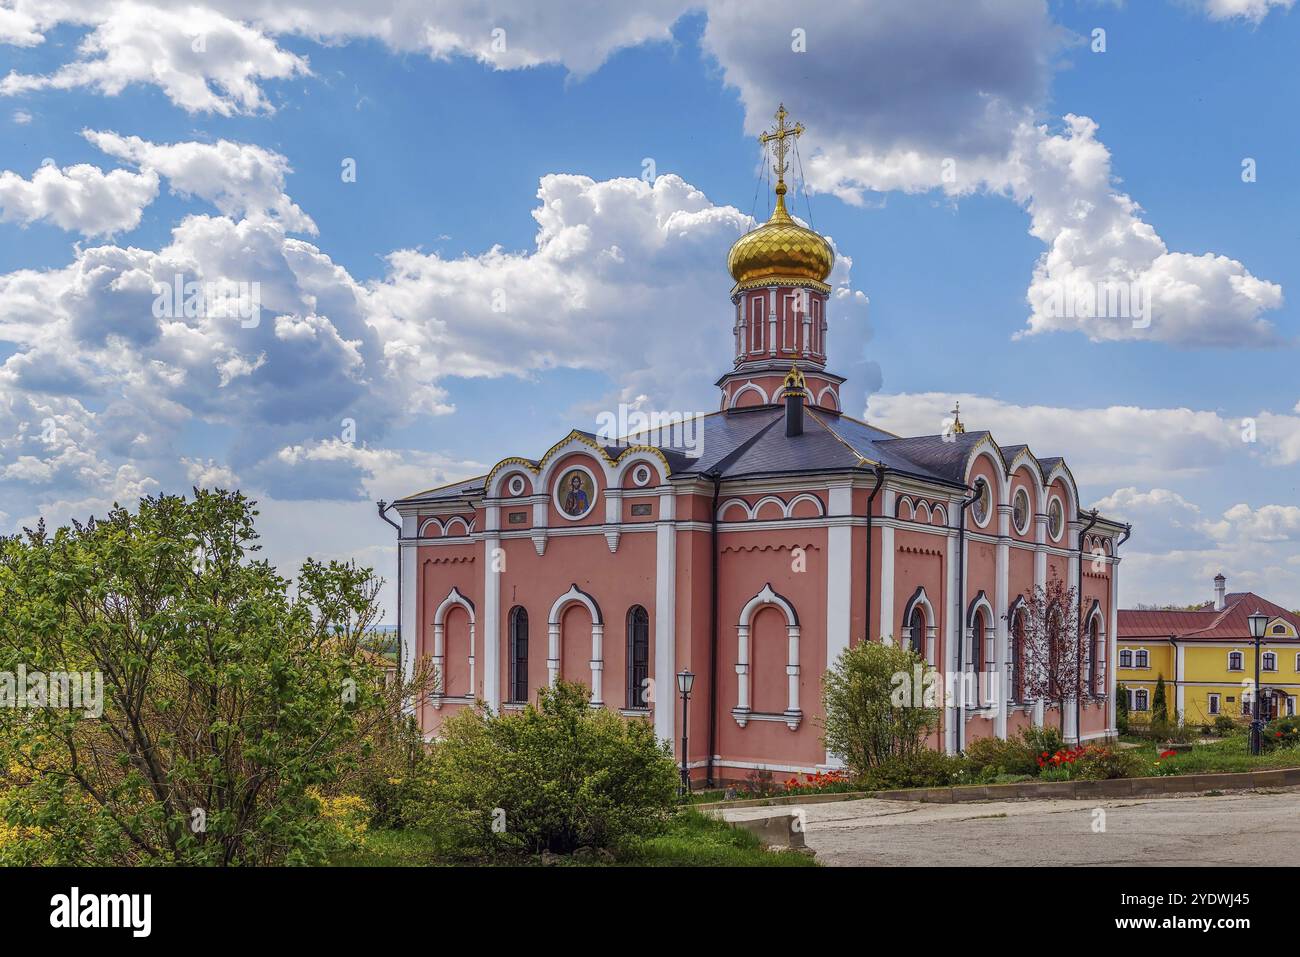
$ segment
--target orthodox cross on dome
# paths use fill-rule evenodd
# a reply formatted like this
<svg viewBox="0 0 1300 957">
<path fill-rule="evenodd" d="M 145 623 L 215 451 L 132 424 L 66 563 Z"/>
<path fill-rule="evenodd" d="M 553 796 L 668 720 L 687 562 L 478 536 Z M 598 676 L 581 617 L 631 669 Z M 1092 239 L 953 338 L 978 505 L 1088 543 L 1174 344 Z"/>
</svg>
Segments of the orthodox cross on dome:
<svg viewBox="0 0 1300 957">
<path fill-rule="evenodd" d="M 790 144 L 786 143 L 788 138 L 798 138 L 804 131 L 804 127 L 799 122 L 790 127 L 786 125 L 787 112 L 782 103 L 775 115 L 776 121 L 775 130 L 762 132 L 758 139 L 765 147 L 771 149 L 776 161 L 773 168 L 778 178 L 776 189 L 778 196 L 783 196 L 786 191 L 784 180 L 784 173 L 789 170 L 786 158 Z"/>
<path fill-rule="evenodd" d="M 964 425 L 960 420 L 960 402 L 956 401 L 954 410 L 950 410 L 954 418 L 951 430 L 951 434 L 964 434 L 966 430 Z"/>
</svg>

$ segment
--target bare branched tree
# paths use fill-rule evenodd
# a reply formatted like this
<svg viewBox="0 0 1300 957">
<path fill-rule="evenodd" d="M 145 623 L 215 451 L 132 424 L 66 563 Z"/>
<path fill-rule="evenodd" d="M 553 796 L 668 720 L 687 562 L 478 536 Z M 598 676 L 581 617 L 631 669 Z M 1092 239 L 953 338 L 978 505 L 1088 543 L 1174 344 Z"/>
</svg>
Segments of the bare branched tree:
<svg viewBox="0 0 1300 957">
<path fill-rule="evenodd" d="M 1087 658 L 1080 642 L 1080 631 L 1077 610 L 1077 591 L 1059 579 L 1051 579 L 1045 587 L 1037 585 L 1025 605 L 1023 682 L 1026 697 L 1058 704 L 1060 728 L 1064 735 L 1065 715 L 1065 702 L 1077 695 L 1090 696 L 1094 693 L 1086 679 Z"/>
</svg>

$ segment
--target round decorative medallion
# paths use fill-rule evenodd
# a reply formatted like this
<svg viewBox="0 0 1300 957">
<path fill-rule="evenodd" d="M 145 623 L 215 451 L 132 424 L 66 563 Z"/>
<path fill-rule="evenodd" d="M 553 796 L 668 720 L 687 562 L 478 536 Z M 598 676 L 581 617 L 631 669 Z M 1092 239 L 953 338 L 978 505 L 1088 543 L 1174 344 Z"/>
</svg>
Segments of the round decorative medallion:
<svg viewBox="0 0 1300 957">
<path fill-rule="evenodd" d="M 650 483 L 652 476 L 652 472 L 649 466 L 645 464 L 639 464 L 633 469 L 632 476 L 632 480 L 635 485 L 639 487 L 644 487 Z"/>
<path fill-rule="evenodd" d="M 554 501 L 561 514 L 571 520 L 581 519 L 591 512 L 596 503 L 596 484 L 594 475 L 583 466 L 574 466 L 565 470 L 560 476 L 555 486 Z"/>
<path fill-rule="evenodd" d="M 526 486 L 523 476 L 516 474 L 509 479 L 507 486 L 509 493 L 514 496 L 518 496 L 524 493 Z"/>
</svg>

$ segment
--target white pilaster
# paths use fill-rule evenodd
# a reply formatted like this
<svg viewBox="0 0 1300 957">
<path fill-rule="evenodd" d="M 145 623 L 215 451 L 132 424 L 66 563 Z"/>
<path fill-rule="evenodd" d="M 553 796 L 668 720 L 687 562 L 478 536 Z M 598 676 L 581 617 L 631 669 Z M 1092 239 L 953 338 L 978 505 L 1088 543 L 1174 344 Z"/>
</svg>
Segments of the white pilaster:
<svg viewBox="0 0 1300 957">
<path fill-rule="evenodd" d="M 403 542 L 399 544 L 402 560 L 401 580 L 402 588 L 402 606 L 399 611 L 402 636 L 402 677 L 404 682 L 410 682 L 414 676 L 418 645 L 418 630 L 416 611 L 419 598 L 417 589 L 418 575 L 418 553 L 416 544 Z M 404 707 L 408 714 L 415 711 L 414 702 L 408 701 Z"/>
<path fill-rule="evenodd" d="M 1069 523 L 1069 533 L 1066 540 L 1070 548 L 1067 570 L 1069 587 L 1075 587 L 1081 582 L 1080 573 L 1080 555 L 1078 549 L 1081 537 L 1082 523 L 1075 521 Z M 1065 738 L 1066 742 L 1078 743 L 1080 730 L 1078 726 L 1079 712 L 1076 698 L 1072 695 L 1066 697 L 1061 705 L 1066 709 Z M 1083 669 L 1084 633 L 1080 630 L 1077 635 L 1075 654 L 1077 667 Z M 1081 620 L 1083 604 L 1082 589 L 1076 596 L 1076 605 L 1074 612 L 1077 627 L 1082 628 Z"/>
<path fill-rule="evenodd" d="M 654 728 L 660 739 L 675 740 L 676 663 L 675 657 L 676 561 L 675 494 L 670 488 L 661 492 L 659 499 L 659 519 L 656 525 L 655 626 L 655 679 Z"/>
<path fill-rule="evenodd" d="M 998 697 L 997 714 L 995 720 L 995 734 L 1002 739 L 1007 738 L 1008 702 L 1011 689 L 1008 679 L 1010 671 L 1009 623 L 1006 616 L 1009 606 L 1009 560 L 1011 517 L 1012 507 L 1008 505 L 999 505 L 999 539 L 996 551 L 995 592 L 994 603 L 995 650 L 994 655 Z"/>
<path fill-rule="evenodd" d="M 1185 713 L 1185 689 L 1183 681 L 1185 661 L 1185 645 L 1180 644 L 1176 647 L 1174 680 L 1176 689 L 1175 697 L 1176 719 L 1180 718 Z"/>
<path fill-rule="evenodd" d="M 876 638 L 883 639 L 890 637 L 898 638 L 900 634 L 894 622 L 895 558 L 894 531 L 893 527 L 879 527 L 877 530 L 880 536 L 880 593 L 879 626 Z M 881 515 L 893 518 L 895 511 L 896 491 L 887 486 L 882 491 Z"/>
<path fill-rule="evenodd" d="M 827 567 L 826 658 L 827 667 L 833 666 L 840 653 L 848 649 L 850 638 L 851 592 L 853 561 L 851 542 L 852 528 L 847 525 L 832 525 L 828 530 Z M 849 516 L 851 512 L 851 485 L 845 484 L 830 487 L 828 514 L 833 517 Z"/>
<path fill-rule="evenodd" d="M 950 499 L 948 506 L 950 527 L 946 543 L 945 569 L 946 573 L 945 600 L 939 603 L 938 613 L 942 616 L 944 641 L 943 669 L 947 674 L 946 689 L 951 695 L 951 702 L 946 709 L 944 745 L 947 754 L 957 753 L 957 727 L 959 720 L 959 710 L 957 706 L 957 696 L 963 693 L 963 689 L 953 683 L 959 682 L 962 671 L 961 663 L 958 659 L 957 640 L 957 628 L 962 627 L 961 612 L 954 616 L 953 610 L 956 600 L 958 585 L 958 530 L 963 517 L 959 499 Z"/>
<path fill-rule="evenodd" d="M 1047 516 L 1044 512 L 1034 515 L 1036 534 L 1036 546 L 1034 560 L 1034 581 L 1036 588 L 1045 588 L 1047 577 Z M 1041 697 L 1034 702 L 1033 720 L 1034 725 L 1039 727 L 1043 726 L 1045 718 L 1045 704 Z"/>
<path fill-rule="evenodd" d="M 1119 558 L 1111 558 L 1110 574 L 1109 626 L 1107 639 L 1108 649 L 1106 684 L 1107 692 L 1107 727 L 1112 734 L 1117 733 L 1116 705 L 1117 685 L 1115 675 L 1118 668 L 1117 643 L 1118 625 L 1118 582 Z"/>
<path fill-rule="evenodd" d="M 548 623 L 548 656 L 547 660 L 548 680 L 548 685 L 554 689 L 559 677 L 560 663 L 560 625 L 558 621 Z"/>
<path fill-rule="evenodd" d="M 603 706 L 603 624 L 593 622 L 591 630 L 592 646 L 592 656 L 589 663 L 591 671 L 591 685 L 592 695 L 590 703 L 593 707 Z"/>
<path fill-rule="evenodd" d="M 505 557 L 499 551 L 500 541 L 496 534 L 500 527 L 500 506 L 490 505 L 485 508 L 485 527 L 488 534 L 484 541 L 484 584 L 482 618 L 483 664 L 483 698 L 489 708 L 496 712 L 500 707 L 501 701 L 500 686 L 501 636 L 499 607 L 502 565 Z"/>
</svg>

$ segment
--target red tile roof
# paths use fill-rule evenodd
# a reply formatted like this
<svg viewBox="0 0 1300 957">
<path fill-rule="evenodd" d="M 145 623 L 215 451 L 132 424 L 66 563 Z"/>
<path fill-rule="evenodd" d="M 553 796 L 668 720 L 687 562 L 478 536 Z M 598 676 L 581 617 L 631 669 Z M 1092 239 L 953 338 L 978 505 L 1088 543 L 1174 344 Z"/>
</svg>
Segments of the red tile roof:
<svg viewBox="0 0 1300 957">
<path fill-rule="evenodd" d="M 1288 621 L 1300 632 L 1300 617 L 1290 611 L 1251 592 L 1227 594 L 1223 611 L 1216 611 L 1210 601 L 1194 610 L 1119 610 L 1119 639 L 1137 638 L 1172 637 L 1178 639 L 1201 640 L 1250 639 L 1247 617 L 1257 611 Z M 1298 640 L 1269 636 L 1269 641 Z"/>
</svg>

